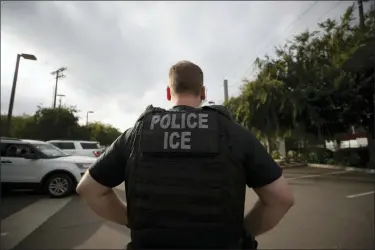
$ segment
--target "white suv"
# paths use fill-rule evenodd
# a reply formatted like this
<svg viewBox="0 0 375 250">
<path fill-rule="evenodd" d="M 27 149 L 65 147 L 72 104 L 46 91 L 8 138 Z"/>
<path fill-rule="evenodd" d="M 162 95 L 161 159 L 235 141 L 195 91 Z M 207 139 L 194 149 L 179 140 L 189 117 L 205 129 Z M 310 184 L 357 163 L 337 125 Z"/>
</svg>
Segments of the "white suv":
<svg viewBox="0 0 375 250">
<path fill-rule="evenodd" d="M 68 196 L 74 192 L 77 184 L 80 180 L 82 176 L 88 168 L 96 159 L 92 157 L 78 156 L 71 156 L 54 146 L 42 141 L 14 139 L 12 138 L 1 138 L 1 183 L 2 189 L 13 188 L 40 189 L 47 193 L 52 197 L 58 198 Z"/>
<path fill-rule="evenodd" d="M 98 142 L 94 141 L 84 141 L 64 140 L 51 140 L 46 142 L 49 143 L 59 148 L 65 152 L 71 155 L 89 156 L 92 157 L 99 157 L 103 151 L 102 149 L 103 149 Z"/>
</svg>

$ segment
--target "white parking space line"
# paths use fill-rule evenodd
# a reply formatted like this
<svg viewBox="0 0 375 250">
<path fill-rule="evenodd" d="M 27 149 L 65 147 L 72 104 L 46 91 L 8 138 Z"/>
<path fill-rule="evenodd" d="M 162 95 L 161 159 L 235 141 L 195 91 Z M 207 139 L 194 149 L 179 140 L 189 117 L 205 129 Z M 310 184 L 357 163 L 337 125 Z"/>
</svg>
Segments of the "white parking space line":
<svg viewBox="0 0 375 250">
<path fill-rule="evenodd" d="M 1 223 L 1 249 L 4 250 L 12 249 L 17 245 L 35 230 L 44 223 L 52 216 L 64 207 L 72 198 L 68 197 L 69 198 L 55 199 L 48 199 L 48 198 L 40 200 L 32 204 L 4 219 Z"/>
<path fill-rule="evenodd" d="M 116 187 L 114 188 L 125 191 L 125 183 L 124 182 L 122 183 Z"/>
<path fill-rule="evenodd" d="M 297 177 L 286 178 L 287 180 L 302 179 L 314 178 L 323 176 L 334 175 L 346 173 L 351 172 L 349 171 L 346 170 L 342 171 L 338 171 L 321 174 L 309 175 L 295 176 Z"/>
<path fill-rule="evenodd" d="M 130 242 L 130 231 L 126 227 L 122 227 L 114 224 L 110 225 L 104 224 L 92 235 L 91 235 L 89 239 L 83 243 L 73 248 L 76 249 L 125 249 L 126 244 Z"/>
<path fill-rule="evenodd" d="M 371 191 L 363 193 L 362 193 L 345 196 L 348 198 L 355 198 L 363 196 L 370 195 L 375 193 L 375 191 Z"/>
</svg>

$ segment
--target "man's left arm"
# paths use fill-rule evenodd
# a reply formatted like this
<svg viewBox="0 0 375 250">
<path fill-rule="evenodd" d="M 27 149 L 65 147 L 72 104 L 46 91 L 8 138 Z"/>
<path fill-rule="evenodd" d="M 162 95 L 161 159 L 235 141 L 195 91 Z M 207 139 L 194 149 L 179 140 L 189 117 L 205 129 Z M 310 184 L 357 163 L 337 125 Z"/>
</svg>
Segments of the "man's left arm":
<svg viewBox="0 0 375 250">
<path fill-rule="evenodd" d="M 97 160 L 89 169 L 78 184 L 77 188 L 77 192 L 92 210 L 100 217 L 121 225 L 128 225 L 127 208 L 125 203 L 121 201 L 114 191 L 113 188 L 121 184 L 125 178 L 125 170 L 128 157 L 130 153 L 130 145 L 132 132 L 132 128 L 128 130 L 115 140 L 109 148 Z"/>
</svg>

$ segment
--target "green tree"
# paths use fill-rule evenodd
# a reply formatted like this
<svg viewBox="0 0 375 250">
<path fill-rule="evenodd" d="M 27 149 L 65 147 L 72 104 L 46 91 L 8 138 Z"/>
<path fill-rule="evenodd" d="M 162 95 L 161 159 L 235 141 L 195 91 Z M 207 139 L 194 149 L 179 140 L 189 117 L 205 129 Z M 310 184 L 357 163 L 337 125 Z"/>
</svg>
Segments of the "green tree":
<svg viewBox="0 0 375 250">
<path fill-rule="evenodd" d="M 25 115 L 18 116 L 14 116 L 12 119 L 12 123 L 11 127 L 10 134 L 11 137 L 20 138 L 28 138 L 30 135 L 30 131 L 27 129 L 34 125 L 33 124 L 33 116 L 28 115 L 24 114 Z M 7 118 L 7 115 L 1 115 L 1 135 L 5 134 L 5 126 Z"/>
<path fill-rule="evenodd" d="M 347 9 L 339 22 L 329 19 L 319 24 L 319 30 L 312 32 L 306 31 L 296 36 L 281 47 L 276 48 L 276 57 L 271 59 L 267 55 L 262 59 L 258 59 L 254 62 L 257 73 L 256 79 L 252 81 L 246 80 L 239 97 L 230 99 L 226 104 L 234 113 L 237 120 L 250 129 L 257 129 L 266 138 L 274 138 L 280 136 L 284 136 L 296 131 L 314 135 L 322 140 L 335 138 L 338 134 L 347 132 L 352 125 L 365 128 L 371 134 L 373 130 L 373 84 L 368 83 L 373 80 L 373 65 L 357 61 L 362 67 L 355 72 L 344 70 L 343 66 L 356 52 L 363 45 L 363 41 L 371 40 L 374 24 L 373 13 L 369 12 L 365 15 L 366 26 L 362 30 L 354 21 L 354 5 Z"/>
<path fill-rule="evenodd" d="M 110 125 L 99 123 L 101 122 L 95 122 L 87 125 L 85 128 L 89 131 L 90 131 L 91 138 L 89 139 L 98 141 L 102 145 L 108 145 L 112 144 L 112 142 L 116 140 L 117 137 L 121 135 L 121 132 L 117 129 Z"/>
<path fill-rule="evenodd" d="M 79 118 L 77 115 L 78 110 L 74 107 L 45 108 L 38 106 L 34 115 L 30 115 L 14 116 L 12 119 L 12 124 L 10 134 L 11 137 L 27 139 L 33 139 L 46 141 L 55 139 L 78 140 L 94 140 L 99 142 L 103 145 L 110 145 L 117 137 L 121 135 L 120 131 L 112 126 L 98 122 L 92 123 L 86 126 L 80 126 L 78 122 Z M 5 126 L 2 125 L 6 123 L 7 115 L 1 115 L 1 134 L 3 134 Z"/>
<path fill-rule="evenodd" d="M 33 117 L 34 121 L 34 125 L 28 129 L 33 133 L 30 138 L 43 140 L 60 139 L 73 139 L 77 140 L 82 139 L 86 139 L 87 135 L 81 134 L 83 132 L 78 123 L 79 118 L 76 115 L 77 111 L 75 107 L 46 108 L 39 107 Z"/>
</svg>

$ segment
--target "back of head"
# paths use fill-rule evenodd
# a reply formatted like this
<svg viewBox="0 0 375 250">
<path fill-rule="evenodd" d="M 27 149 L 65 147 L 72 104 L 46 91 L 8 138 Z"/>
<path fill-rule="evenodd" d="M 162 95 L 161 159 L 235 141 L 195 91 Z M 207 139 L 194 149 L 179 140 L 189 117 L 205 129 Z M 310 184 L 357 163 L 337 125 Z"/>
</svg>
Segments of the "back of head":
<svg viewBox="0 0 375 250">
<path fill-rule="evenodd" d="M 169 73 L 169 87 L 170 91 L 169 95 L 174 96 L 191 96 L 196 98 L 200 98 L 201 100 L 205 98 L 205 90 L 203 84 L 203 72 L 199 66 L 189 61 L 180 61 L 175 64 L 170 68 Z M 170 99 L 170 97 L 167 98 Z"/>
</svg>

